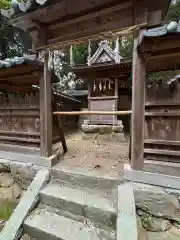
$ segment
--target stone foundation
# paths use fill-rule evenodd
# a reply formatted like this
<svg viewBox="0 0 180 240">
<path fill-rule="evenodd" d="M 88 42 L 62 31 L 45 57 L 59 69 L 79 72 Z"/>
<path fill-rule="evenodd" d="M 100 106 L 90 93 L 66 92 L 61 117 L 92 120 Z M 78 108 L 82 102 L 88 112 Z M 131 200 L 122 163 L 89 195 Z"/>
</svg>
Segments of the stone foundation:
<svg viewBox="0 0 180 240">
<path fill-rule="evenodd" d="M 180 190 L 169 188 L 158 187 L 150 185 L 144 184 L 139 183 L 129 182 L 134 188 L 134 193 L 136 208 L 137 217 L 139 240 L 176 240 L 180 239 Z"/>
<path fill-rule="evenodd" d="M 123 133 L 123 127 L 124 129 L 122 122 L 123 121 L 118 121 L 118 124 L 113 126 L 114 125 L 97 125 L 99 124 L 95 125 L 89 124 L 89 120 L 85 120 L 81 127 L 83 132 L 87 134 L 90 133 L 98 133 L 102 134 L 113 133 Z"/>
<path fill-rule="evenodd" d="M 126 141 L 127 139 L 125 135 L 124 137 L 122 121 L 118 121 L 118 125 L 112 126 L 114 125 L 93 125 L 89 124 L 89 120 L 84 120 L 84 124 L 81 127 L 81 128 L 84 133 L 83 138 L 84 140 L 95 139 L 107 141 L 116 141 L 114 142 L 121 141 L 119 142 Z"/>
<path fill-rule="evenodd" d="M 36 174 L 42 167 L 35 166 L 32 164 L 28 164 L 12 162 L 10 161 L 1 159 L 0 162 L 0 231 L 1 231 L 12 212 L 13 210 L 19 202 L 25 190 L 27 190 L 27 189 L 34 178 Z"/>
</svg>

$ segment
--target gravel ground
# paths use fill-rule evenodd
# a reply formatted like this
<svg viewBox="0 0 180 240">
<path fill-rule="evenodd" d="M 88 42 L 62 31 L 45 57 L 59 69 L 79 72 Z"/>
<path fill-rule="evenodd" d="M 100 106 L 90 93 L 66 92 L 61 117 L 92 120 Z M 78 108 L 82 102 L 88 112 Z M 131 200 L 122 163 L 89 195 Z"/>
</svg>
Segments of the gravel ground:
<svg viewBox="0 0 180 240">
<path fill-rule="evenodd" d="M 78 167 L 91 169 L 95 169 L 99 172 L 109 175 L 119 175 L 122 171 L 124 164 L 128 162 L 128 158 L 129 144 L 128 140 L 126 141 L 122 141 L 117 136 L 102 135 L 92 134 L 87 136 L 82 133 L 76 133 L 78 134 L 73 134 L 67 137 L 67 141 L 68 151 L 65 155 L 61 153 L 60 160 L 60 165 L 64 164 L 70 167 Z M 61 151 L 62 153 L 62 148 Z"/>
</svg>

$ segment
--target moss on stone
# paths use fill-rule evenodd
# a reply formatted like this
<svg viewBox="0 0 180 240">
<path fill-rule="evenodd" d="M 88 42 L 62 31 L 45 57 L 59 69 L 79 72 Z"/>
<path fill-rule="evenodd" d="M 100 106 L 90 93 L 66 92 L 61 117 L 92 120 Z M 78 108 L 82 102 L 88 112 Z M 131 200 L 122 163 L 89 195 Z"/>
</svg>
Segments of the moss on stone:
<svg viewBox="0 0 180 240">
<path fill-rule="evenodd" d="M 0 220 L 8 220 L 14 210 L 16 206 L 17 205 L 13 202 L 9 201 L 3 201 L 5 202 L 1 202 L 0 205 Z"/>
</svg>

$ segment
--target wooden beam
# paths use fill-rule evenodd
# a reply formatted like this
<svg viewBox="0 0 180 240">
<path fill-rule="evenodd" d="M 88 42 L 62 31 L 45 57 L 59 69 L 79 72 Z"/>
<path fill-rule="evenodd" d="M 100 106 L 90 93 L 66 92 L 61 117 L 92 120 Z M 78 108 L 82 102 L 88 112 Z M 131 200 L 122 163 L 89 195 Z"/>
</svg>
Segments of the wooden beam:
<svg viewBox="0 0 180 240">
<path fill-rule="evenodd" d="M 150 117 L 180 117 L 180 112 L 178 111 L 176 112 L 147 112 L 146 111 L 145 116 Z"/>
<path fill-rule="evenodd" d="M 149 154 L 154 154 L 152 155 L 157 154 L 161 155 L 174 156 L 178 156 L 179 157 L 180 156 L 180 152 L 178 151 L 167 150 L 161 149 L 155 149 L 145 148 L 144 151 L 144 153 Z"/>
<path fill-rule="evenodd" d="M 53 112 L 54 115 L 70 115 L 68 116 L 77 115 L 129 115 L 133 112 L 128 110 L 126 111 L 70 111 L 72 112 L 64 111 L 66 112 L 61 111 L 57 112 Z"/>
<path fill-rule="evenodd" d="M 116 97 L 115 104 L 116 104 L 115 109 L 116 112 L 118 109 L 118 92 L 119 86 L 118 82 L 119 84 L 118 78 L 115 78 L 115 92 L 114 96 Z"/>
<path fill-rule="evenodd" d="M 45 51 L 44 62 L 44 74 L 45 75 L 40 78 L 40 129 L 41 149 L 41 156 L 46 157 L 50 157 L 52 154 L 52 109 L 51 107 L 52 103 L 51 94 L 52 90 L 51 85 L 51 74 L 48 68 L 49 55 L 49 51 Z"/>
<path fill-rule="evenodd" d="M 140 52 L 147 52 L 152 53 L 160 51 L 163 51 L 165 55 L 167 53 L 173 53 L 171 52 L 177 53 L 177 48 L 180 48 L 180 43 L 179 38 L 180 40 L 180 35 L 177 33 L 173 35 L 169 35 L 158 37 L 154 37 L 147 39 L 144 38 L 140 46 L 139 47 Z M 172 43 L 173 41 L 173 45 Z"/>
<path fill-rule="evenodd" d="M 145 59 L 139 54 L 137 49 L 138 43 L 138 38 L 139 36 L 134 37 L 133 59 L 133 63 L 132 70 L 133 74 L 132 87 L 132 122 L 131 120 L 132 128 L 132 137 L 131 162 L 132 168 L 137 170 L 141 170 L 143 169 L 144 161 L 144 122 L 145 116 L 144 118 L 145 112 Z M 141 34 L 142 30 L 140 32 L 139 30 L 139 35 Z"/>
<path fill-rule="evenodd" d="M 48 31 L 50 29 L 56 29 L 62 27 L 66 27 L 72 24 L 76 24 L 81 23 L 84 21 L 101 16 L 107 14 L 109 14 L 115 11 L 124 11 L 124 9 L 127 9 L 132 7 L 132 2 L 130 1 L 122 3 L 114 6 L 110 6 L 106 8 L 98 10 L 100 9 L 98 7 L 97 11 L 93 11 L 92 13 L 85 14 L 76 18 L 73 18 L 66 21 L 64 22 L 58 20 L 60 19 L 48 23 L 47 27 Z"/>
<path fill-rule="evenodd" d="M 147 144 L 163 145 L 168 146 L 180 146 L 180 141 L 175 141 L 167 140 L 163 140 L 149 139 L 145 139 L 144 143 Z"/>
</svg>

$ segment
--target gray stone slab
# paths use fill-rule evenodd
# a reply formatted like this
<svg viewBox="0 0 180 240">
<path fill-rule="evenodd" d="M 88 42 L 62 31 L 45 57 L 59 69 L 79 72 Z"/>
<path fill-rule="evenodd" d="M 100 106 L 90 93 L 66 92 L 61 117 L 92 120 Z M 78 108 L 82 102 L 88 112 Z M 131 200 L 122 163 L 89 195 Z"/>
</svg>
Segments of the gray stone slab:
<svg viewBox="0 0 180 240">
<path fill-rule="evenodd" d="M 48 158 L 43 157 L 36 155 L 18 153 L 5 151 L 0 151 L 0 159 L 5 159 L 9 160 L 13 162 L 16 161 L 14 162 L 30 163 L 41 166 L 50 167 L 51 167 L 57 163 L 58 161 L 57 155 L 54 155 Z"/>
<path fill-rule="evenodd" d="M 3 229 L 0 235 L 0 240 L 13 240 L 18 239 L 17 236 L 18 235 L 24 220 L 35 205 L 37 202 L 39 198 L 39 192 L 42 187 L 49 181 L 49 171 L 47 170 L 40 170 L 33 181 L 30 185 L 28 189 L 24 194 L 16 208 L 11 216 L 9 220 Z"/>
<path fill-rule="evenodd" d="M 167 162 L 161 161 L 145 160 L 144 167 L 144 171 L 147 172 L 152 172 L 162 174 L 174 176 L 176 176 L 180 177 L 180 165 L 179 163 Z"/>
<path fill-rule="evenodd" d="M 97 195 L 96 193 L 86 191 L 85 189 L 79 189 L 67 187 L 63 185 L 61 186 L 58 184 L 48 184 L 41 192 L 40 194 L 41 202 L 45 204 L 60 208 L 61 209 L 71 212 L 71 213 L 86 217 L 96 222 L 100 222 L 108 225 L 109 226 L 113 226 L 115 225 L 116 217 L 116 212 L 115 210 L 113 201 L 109 200 L 106 196 Z"/>
<path fill-rule="evenodd" d="M 115 240 L 115 236 L 113 234 L 102 231 L 99 229 L 87 223 L 81 223 L 56 214 L 48 211 L 46 210 L 39 210 L 36 212 L 27 219 L 24 224 L 25 230 L 28 234 L 38 239 L 49 240 L 103 240 L 101 239 L 108 240 Z"/>
<path fill-rule="evenodd" d="M 117 226 L 116 225 L 117 233 L 117 240 L 138 240 L 137 226 L 136 219 L 135 203 L 134 199 L 133 188 L 128 184 L 123 184 L 118 187 L 118 207 Z"/>
<path fill-rule="evenodd" d="M 124 178 L 121 176 L 112 176 L 105 174 L 107 175 L 98 172 L 91 169 L 81 168 L 76 167 L 72 169 L 73 168 L 68 166 L 64 166 L 61 163 L 56 165 L 51 169 L 51 173 L 52 179 L 53 179 L 58 182 L 59 181 L 69 182 L 73 184 L 73 185 L 82 186 L 86 186 L 92 188 L 96 187 L 104 189 L 111 189 L 124 181 Z"/>
<path fill-rule="evenodd" d="M 180 177 L 173 176 L 160 174 L 156 173 L 146 172 L 134 170 L 130 169 L 132 168 L 127 164 L 125 164 L 124 167 L 124 179 L 130 181 L 131 181 L 148 184 L 158 186 L 169 188 L 180 189 Z"/>
</svg>

